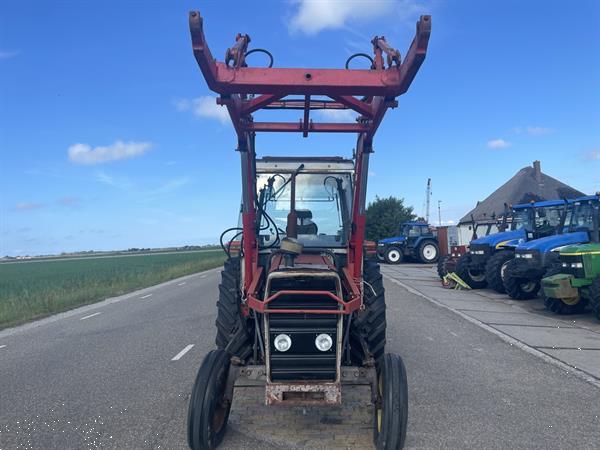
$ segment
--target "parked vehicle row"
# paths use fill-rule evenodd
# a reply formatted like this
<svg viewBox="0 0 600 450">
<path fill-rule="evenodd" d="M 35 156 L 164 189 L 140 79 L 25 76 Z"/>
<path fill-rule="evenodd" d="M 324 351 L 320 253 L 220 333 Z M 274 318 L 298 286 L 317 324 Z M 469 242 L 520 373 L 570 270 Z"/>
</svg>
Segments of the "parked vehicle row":
<svg viewBox="0 0 600 450">
<path fill-rule="evenodd" d="M 449 271 L 453 271 L 473 289 L 490 288 L 500 293 L 506 293 L 514 300 L 526 300 L 534 298 L 541 292 L 547 310 L 560 314 L 581 313 L 589 305 L 600 321 L 600 240 L 599 236 L 600 220 L 600 193 L 571 200 L 558 200 L 538 202 L 513 206 L 511 213 L 509 230 L 493 234 L 471 241 L 468 251 L 459 257 L 447 256 L 439 261 L 438 272 L 441 278 Z"/>
</svg>

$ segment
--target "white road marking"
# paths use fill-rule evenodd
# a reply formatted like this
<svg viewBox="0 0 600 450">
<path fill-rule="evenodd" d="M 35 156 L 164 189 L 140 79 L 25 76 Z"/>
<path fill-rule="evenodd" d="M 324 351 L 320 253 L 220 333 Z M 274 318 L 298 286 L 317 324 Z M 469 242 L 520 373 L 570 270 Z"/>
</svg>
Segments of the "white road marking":
<svg viewBox="0 0 600 450">
<path fill-rule="evenodd" d="M 203 275 L 201 275 L 200 278 L 206 278 L 207 275 L 205 274 Z"/>
<path fill-rule="evenodd" d="M 3 348 L 7 347 L 5 346 L 7 345 L 0 345 L 0 349 Z"/>
<path fill-rule="evenodd" d="M 186 282 L 182 282 L 177 284 L 178 286 L 182 286 L 186 284 Z"/>
<path fill-rule="evenodd" d="M 80 319 L 80 320 L 84 320 L 101 314 L 101 312 L 97 312 L 83 317 L 81 318 Z"/>
<path fill-rule="evenodd" d="M 144 299 L 149 298 L 149 297 L 153 295 L 154 294 L 149 294 L 142 296 L 139 298 Z"/>
<path fill-rule="evenodd" d="M 194 347 L 194 344 L 189 344 L 179 352 L 176 356 L 172 358 L 172 361 L 176 361 L 180 359 L 190 350 Z"/>
</svg>

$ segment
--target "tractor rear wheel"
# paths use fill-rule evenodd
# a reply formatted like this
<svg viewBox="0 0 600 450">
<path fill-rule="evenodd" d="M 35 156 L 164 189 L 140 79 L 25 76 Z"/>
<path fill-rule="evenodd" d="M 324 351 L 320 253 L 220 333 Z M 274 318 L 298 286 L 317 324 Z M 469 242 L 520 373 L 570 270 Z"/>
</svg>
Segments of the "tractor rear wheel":
<svg viewBox="0 0 600 450">
<path fill-rule="evenodd" d="M 350 333 L 351 358 L 354 364 L 363 365 L 367 356 L 363 347 L 364 344 L 376 363 L 380 362 L 384 355 L 386 339 L 386 314 L 385 293 L 379 265 L 374 261 L 365 260 L 363 270 L 364 292 L 363 296 L 364 310 L 358 311 L 352 319 Z"/>
<path fill-rule="evenodd" d="M 221 349 L 209 352 L 204 359 L 198 372 L 191 396 L 188 412 L 188 445 L 193 450 L 215 449 L 221 442 L 225 433 L 231 405 L 225 396 L 231 356 Z"/>
<path fill-rule="evenodd" d="M 505 269 L 504 284 L 507 293 L 512 299 L 519 300 L 527 300 L 535 298 L 540 288 L 540 279 L 534 278 L 527 278 L 515 276 L 513 274 L 512 268 L 516 264 L 516 260 L 514 259 L 509 261 Z"/>
<path fill-rule="evenodd" d="M 486 265 L 485 275 L 488 286 L 499 293 L 505 293 L 504 278 L 506 268 L 510 260 L 514 258 L 514 252 L 509 250 L 502 250 L 491 256 Z"/>
<path fill-rule="evenodd" d="M 224 267 L 221 273 L 222 280 L 219 286 L 219 298 L 217 302 L 217 314 L 216 325 L 217 329 L 216 344 L 218 348 L 227 351 L 230 355 L 239 357 L 243 362 L 252 354 L 253 348 L 252 331 L 253 333 L 253 324 L 242 315 L 241 309 L 240 270 L 240 258 L 231 258 L 225 262 Z"/>
<path fill-rule="evenodd" d="M 437 270 L 438 276 L 442 279 L 449 273 L 446 264 L 452 257 L 451 255 L 447 254 L 438 259 L 437 266 Z"/>
<path fill-rule="evenodd" d="M 600 275 L 592 282 L 592 284 L 589 289 L 590 302 L 593 312 L 598 320 L 600 320 Z"/>
<path fill-rule="evenodd" d="M 399 264 L 402 262 L 403 258 L 403 253 L 401 249 L 399 247 L 395 246 L 390 246 L 390 247 L 386 249 L 384 256 L 385 261 L 390 264 Z"/>
<path fill-rule="evenodd" d="M 457 263 L 456 270 L 457 275 L 464 281 L 473 289 L 481 289 L 486 287 L 485 272 L 484 270 L 473 269 L 469 267 L 471 263 L 471 256 L 468 252 L 460 257 Z"/>
<path fill-rule="evenodd" d="M 378 403 L 375 408 L 374 419 L 374 442 L 377 450 L 403 449 L 406 437 L 408 413 L 408 386 L 405 366 L 400 356 L 393 354 L 385 354 L 378 375 Z"/>
<path fill-rule="evenodd" d="M 431 264 L 435 263 L 438 259 L 439 255 L 439 247 L 435 242 L 431 241 L 426 241 L 420 244 L 417 252 L 420 262 L 427 264 Z"/>
</svg>

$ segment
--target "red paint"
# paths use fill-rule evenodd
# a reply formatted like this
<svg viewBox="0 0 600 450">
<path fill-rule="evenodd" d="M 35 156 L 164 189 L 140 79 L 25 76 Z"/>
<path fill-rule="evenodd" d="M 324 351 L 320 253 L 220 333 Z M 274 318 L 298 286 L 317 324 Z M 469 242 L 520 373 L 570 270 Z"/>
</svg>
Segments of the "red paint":
<svg viewBox="0 0 600 450">
<path fill-rule="evenodd" d="M 366 217 L 365 212 L 366 185 L 369 155 L 372 151 L 373 138 L 387 110 L 398 105 L 396 98 L 407 91 L 425 57 L 431 29 L 431 16 L 422 16 L 417 23 L 416 34 L 403 62 L 399 52 L 390 46 L 383 37 L 376 37 L 372 40 L 374 55 L 373 69 L 252 68 L 245 65 L 245 53 L 251 40 L 248 35 L 237 34 L 234 46 L 227 50 L 225 62 L 216 61 L 207 45 L 203 28 L 203 20 L 198 12 L 190 12 L 189 21 L 194 56 L 210 89 L 221 96 L 216 102 L 226 106 L 238 138 L 238 149 L 242 154 L 242 173 L 245 180 L 242 217 L 243 227 L 244 281 L 245 313 L 248 307 L 263 312 L 273 297 L 263 302 L 256 297 L 264 271 L 258 265 L 258 246 L 256 235 L 255 193 L 256 186 L 254 138 L 256 132 L 299 132 L 305 137 L 312 133 L 357 133 L 353 206 L 352 211 L 352 228 L 348 248 L 348 266 L 343 269 L 343 283 L 349 293 L 349 302 L 334 296 L 343 308 L 334 311 L 288 310 L 268 311 L 272 313 L 350 314 L 361 306 L 363 248 Z M 358 120 L 347 123 L 320 123 L 311 118 L 310 111 L 316 109 L 351 109 L 359 114 Z M 303 110 L 302 118 L 297 122 L 255 122 L 251 114 L 256 111 L 272 109 Z M 327 258 L 317 255 L 301 255 L 296 258 L 298 264 L 330 264 Z M 273 267 L 281 267 L 281 256 L 272 259 Z M 294 291 L 294 295 L 316 294 L 315 291 Z M 313 96 L 327 96 L 330 100 L 315 100 Z"/>
</svg>

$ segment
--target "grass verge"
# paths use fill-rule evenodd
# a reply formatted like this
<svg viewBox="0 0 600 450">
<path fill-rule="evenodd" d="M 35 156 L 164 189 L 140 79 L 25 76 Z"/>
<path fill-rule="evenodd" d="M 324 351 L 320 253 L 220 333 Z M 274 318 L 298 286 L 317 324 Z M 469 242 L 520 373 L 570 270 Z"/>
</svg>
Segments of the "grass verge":
<svg viewBox="0 0 600 450">
<path fill-rule="evenodd" d="M 0 264 L 0 329 L 16 325 L 136 290 L 186 275 L 220 266 L 226 260 L 222 250 L 203 250 L 194 252 L 105 257 L 7 263 Z"/>
</svg>

